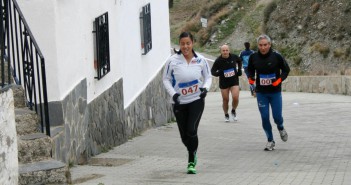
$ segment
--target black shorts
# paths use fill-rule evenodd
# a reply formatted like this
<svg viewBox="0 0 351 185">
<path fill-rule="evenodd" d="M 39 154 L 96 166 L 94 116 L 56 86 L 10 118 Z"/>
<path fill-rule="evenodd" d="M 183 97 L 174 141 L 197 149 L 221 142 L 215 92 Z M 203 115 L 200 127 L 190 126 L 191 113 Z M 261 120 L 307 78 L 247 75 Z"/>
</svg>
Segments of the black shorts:
<svg viewBox="0 0 351 185">
<path fill-rule="evenodd" d="M 226 89 L 233 86 L 239 86 L 239 79 L 236 75 L 235 77 L 228 79 L 218 79 L 220 80 L 219 83 L 219 88 L 222 89 Z"/>
</svg>

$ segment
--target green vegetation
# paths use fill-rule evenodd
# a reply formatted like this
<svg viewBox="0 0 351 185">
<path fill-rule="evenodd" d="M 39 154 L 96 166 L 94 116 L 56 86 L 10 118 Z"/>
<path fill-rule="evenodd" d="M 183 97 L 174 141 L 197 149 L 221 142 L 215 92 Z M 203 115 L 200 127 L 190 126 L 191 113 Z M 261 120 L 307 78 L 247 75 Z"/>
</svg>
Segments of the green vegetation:
<svg viewBox="0 0 351 185">
<path fill-rule="evenodd" d="M 220 33 L 220 34 L 217 35 L 217 39 L 219 40 L 223 40 L 224 39 L 234 31 L 236 26 L 237 25 L 244 15 L 241 11 L 242 10 L 237 10 L 239 11 L 232 12 L 230 16 L 225 20 L 225 24 L 219 24 L 217 27 Z"/>
<path fill-rule="evenodd" d="M 257 7 L 255 11 L 251 12 L 248 16 L 244 16 L 243 18 L 243 22 L 249 27 L 249 31 L 250 31 L 255 35 L 260 35 L 262 32 L 262 28 L 260 16 L 261 18 L 262 14 L 263 10 L 264 12 L 265 6 L 261 5 Z M 254 40 L 253 42 L 255 42 Z"/>
<path fill-rule="evenodd" d="M 293 58 L 298 57 L 298 55 L 300 52 L 296 47 L 290 46 L 276 46 L 275 48 L 286 58 Z"/>
<path fill-rule="evenodd" d="M 163 126 L 168 125 L 172 123 L 176 122 L 176 121 L 175 117 L 171 118 L 166 122 L 168 123 Z"/>
<path fill-rule="evenodd" d="M 213 1 L 210 1 L 210 3 L 206 4 L 201 7 L 199 12 L 196 15 L 196 16 L 186 23 L 184 27 L 180 30 L 183 31 L 189 31 L 193 33 L 195 33 L 196 39 L 199 46 L 203 46 L 209 41 L 210 37 L 213 33 L 217 32 L 219 28 L 220 22 L 227 18 L 230 14 L 233 14 L 233 10 L 227 7 L 227 6 L 230 1 L 228 0 L 217 0 Z M 207 27 L 202 27 L 202 23 L 200 21 L 201 17 L 207 19 Z M 228 25 L 227 23 L 226 26 Z"/>
<path fill-rule="evenodd" d="M 74 162 L 73 161 L 69 161 L 68 164 L 68 168 L 70 168 L 74 167 Z"/>
<path fill-rule="evenodd" d="M 351 47 L 348 40 L 351 34 L 349 22 L 341 21 L 348 18 L 351 7 L 351 2 L 346 0 L 341 0 L 343 6 L 339 7 L 335 4 L 326 5 L 323 1 L 319 0 L 311 2 L 304 1 L 272 0 L 264 0 L 260 1 L 250 0 L 174 0 L 173 8 L 170 9 L 171 40 L 173 44 L 178 44 L 178 36 L 183 31 L 189 31 L 194 35 L 195 41 L 195 50 L 204 53 L 214 56 L 219 56 L 219 45 L 226 43 L 232 44 L 231 52 L 237 54 L 240 48 L 238 42 L 250 41 L 252 50 L 257 50 L 257 46 L 255 38 L 262 33 L 266 33 L 271 36 L 275 40 L 273 48 L 282 54 L 291 66 L 291 75 L 315 75 L 338 74 L 350 75 Z M 202 27 L 201 18 L 207 18 L 207 27 Z M 340 15 L 340 20 L 333 18 L 333 15 Z M 325 38 L 323 41 L 319 38 Z M 341 66 L 345 66 L 343 70 Z"/>
<path fill-rule="evenodd" d="M 101 146 L 101 151 L 102 153 L 106 153 L 113 148 L 110 146 Z"/>
<path fill-rule="evenodd" d="M 189 31 L 194 34 L 195 40 L 195 47 L 200 51 L 204 51 L 209 54 L 213 54 L 218 55 L 218 44 L 224 41 L 228 36 L 232 34 L 239 22 L 243 20 L 249 11 L 244 11 L 254 9 L 255 1 L 239 0 L 179 0 L 174 3 L 172 10 L 170 8 L 171 26 L 171 42 L 177 44 L 178 42 L 178 35 L 183 31 Z M 183 9 L 187 9 L 191 7 L 193 12 L 198 12 L 192 14 L 188 13 L 187 15 L 178 15 L 177 12 L 183 11 Z M 260 23 L 251 18 L 250 23 L 253 30 L 260 30 L 254 26 L 260 27 Z M 207 19 L 207 27 L 202 27 L 201 18 Z M 193 6 L 194 1 L 201 6 Z M 179 18 L 183 16 L 183 19 Z"/>
</svg>

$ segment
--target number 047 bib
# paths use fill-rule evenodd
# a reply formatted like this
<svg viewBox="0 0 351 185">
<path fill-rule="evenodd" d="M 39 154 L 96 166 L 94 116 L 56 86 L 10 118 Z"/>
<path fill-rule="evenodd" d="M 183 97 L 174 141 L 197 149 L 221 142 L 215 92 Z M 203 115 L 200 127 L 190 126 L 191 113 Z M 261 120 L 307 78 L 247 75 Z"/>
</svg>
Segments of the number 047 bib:
<svg viewBox="0 0 351 185">
<path fill-rule="evenodd" d="M 185 96 L 190 95 L 195 93 L 199 90 L 198 86 L 199 88 L 199 81 L 197 80 L 193 80 L 193 81 L 181 83 L 178 84 L 180 91 L 182 96 Z"/>
</svg>

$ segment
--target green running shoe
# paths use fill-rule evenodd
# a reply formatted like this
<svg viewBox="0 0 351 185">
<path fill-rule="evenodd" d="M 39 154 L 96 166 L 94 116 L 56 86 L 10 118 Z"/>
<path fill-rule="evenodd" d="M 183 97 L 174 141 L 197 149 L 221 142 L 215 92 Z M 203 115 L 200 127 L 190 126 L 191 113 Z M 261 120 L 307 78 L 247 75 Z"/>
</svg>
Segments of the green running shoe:
<svg viewBox="0 0 351 185">
<path fill-rule="evenodd" d="M 196 174 L 195 163 L 191 162 L 188 163 L 187 172 L 189 174 Z"/>
</svg>

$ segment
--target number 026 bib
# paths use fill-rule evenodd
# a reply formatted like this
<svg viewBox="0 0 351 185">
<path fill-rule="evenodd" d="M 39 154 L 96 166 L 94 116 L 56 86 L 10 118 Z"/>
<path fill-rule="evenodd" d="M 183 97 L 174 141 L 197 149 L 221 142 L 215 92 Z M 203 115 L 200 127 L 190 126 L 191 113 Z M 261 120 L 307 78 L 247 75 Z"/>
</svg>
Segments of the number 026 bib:
<svg viewBox="0 0 351 185">
<path fill-rule="evenodd" d="M 263 86 L 267 86 L 272 84 L 272 80 L 276 79 L 276 77 L 275 73 L 271 74 L 261 74 L 259 75 L 260 79 L 260 85 Z"/>
<path fill-rule="evenodd" d="M 190 95 L 195 93 L 199 90 L 198 86 L 199 88 L 199 81 L 197 80 L 193 80 L 193 81 L 181 83 L 178 84 L 180 91 L 182 96 L 185 96 Z"/>
</svg>

